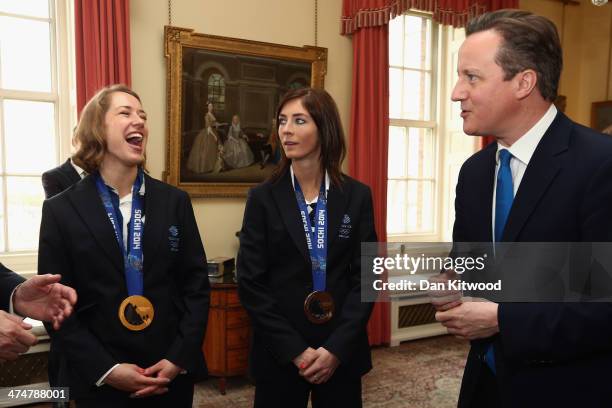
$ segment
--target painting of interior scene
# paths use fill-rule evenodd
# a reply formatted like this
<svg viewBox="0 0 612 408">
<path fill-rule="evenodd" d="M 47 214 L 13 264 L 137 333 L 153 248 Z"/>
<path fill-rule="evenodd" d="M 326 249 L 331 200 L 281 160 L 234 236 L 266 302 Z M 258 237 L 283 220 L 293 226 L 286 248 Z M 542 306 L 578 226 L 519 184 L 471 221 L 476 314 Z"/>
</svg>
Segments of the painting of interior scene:
<svg viewBox="0 0 612 408">
<path fill-rule="evenodd" d="M 603 133 L 608 135 L 612 135 L 612 101 L 601 101 L 592 103 L 592 110 L 591 127 L 602 132 Z"/>
<path fill-rule="evenodd" d="M 283 94 L 290 89 L 309 86 L 311 78 L 311 64 L 307 62 L 285 61 L 279 59 L 235 54 L 185 47 L 183 51 L 182 100 L 182 116 L 180 182 L 243 182 L 252 183 L 261 182 L 269 176 L 280 159 L 280 151 L 275 114 L 276 105 Z"/>
</svg>

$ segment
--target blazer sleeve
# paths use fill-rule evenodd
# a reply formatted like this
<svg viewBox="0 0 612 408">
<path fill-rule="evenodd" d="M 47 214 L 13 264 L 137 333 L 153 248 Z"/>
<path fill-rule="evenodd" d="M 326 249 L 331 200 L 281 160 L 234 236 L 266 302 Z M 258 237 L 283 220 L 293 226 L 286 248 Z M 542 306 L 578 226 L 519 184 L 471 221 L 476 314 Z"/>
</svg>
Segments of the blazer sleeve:
<svg viewBox="0 0 612 408">
<path fill-rule="evenodd" d="M 16 287 L 21 283 L 25 281 L 25 279 L 19 275 L 10 270 L 0 263 L 0 309 L 9 312 L 9 304 L 12 293 Z"/>
<path fill-rule="evenodd" d="M 180 202 L 182 217 L 182 224 L 183 232 L 180 238 L 181 242 L 178 256 L 180 260 L 180 274 L 182 278 L 179 283 L 179 289 L 185 306 L 185 310 L 180 321 L 178 333 L 167 353 L 167 359 L 182 368 L 192 372 L 198 371 L 197 365 L 201 358 L 197 358 L 200 354 L 207 324 L 210 299 L 210 287 L 207 269 L 206 256 L 189 197 L 186 193 L 181 192 Z"/>
<path fill-rule="evenodd" d="M 453 229 L 453 242 L 465 242 L 469 241 L 465 239 L 465 228 L 463 224 L 465 221 L 464 207 L 463 200 L 464 195 L 463 191 L 464 179 L 464 171 L 462 166 L 459 173 L 456 187 L 455 202 L 455 219 Z"/>
<path fill-rule="evenodd" d="M 349 284 L 351 289 L 346 298 L 339 316 L 338 324 L 336 328 L 326 341 L 323 347 L 332 353 L 343 363 L 348 362 L 360 343 L 356 340 L 365 329 L 371 314 L 373 306 L 373 302 L 365 302 L 361 301 L 362 290 L 362 260 L 360 248 L 362 242 L 378 242 L 375 230 L 372 198 L 370 189 L 366 187 L 365 194 L 361 208 L 358 232 L 359 241 L 355 244 L 359 247 L 354 248 L 350 268 Z M 369 272 L 363 276 L 372 276 Z M 370 285 L 369 281 L 363 283 Z M 367 271 L 372 270 L 370 266 Z"/>
<path fill-rule="evenodd" d="M 293 326 L 286 316 L 279 312 L 279 306 L 269 292 L 267 286 L 268 273 L 266 241 L 266 215 L 259 194 L 261 190 L 251 189 L 247 200 L 240 237 L 240 246 L 238 258 L 238 288 L 240 300 L 250 317 L 255 330 L 268 347 L 269 352 L 275 357 L 280 364 L 289 363 L 309 347 L 303 338 Z"/>
<path fill-rule="evenodd" d="M 77 303 L 75 312 L 64 321 L 60 330 L 55 331 L 50 324 L 45 323 L 45 328 L 54 341 L 65 351 L 64 355 L 71 363 L 83 378 L 86 383 L 93 385 L 105 373 L 118 362 L 111 356 L 97 338 L 79 320 L 79 312 L 86 309 L 90 306 Z M 62 275 L 61 283 L 73 287 L 73 272 L 70 265 L 68 253 L 70 242 L 66 241 L 62 235 L 55 214 L 48 201 L 44 201 L 43 205 L 39 244 L 38 273 L 43 274 L 49 273 Z"/>
<path fill-rule="evenodd" d="M 502 350 L 507 357 L 522 361 L 537 360 L 564 361 L 582 357 L 598 352 L 612 350 L 612 303 L 598 302 L 576 302 L 572 303 L 513 303 L 499 304 L 498 317 Z M 602 164 L 590 180 L 579 213 L 581 223 L 580 242 L 612 242 L 612 179 L 612 158 Z"/>
</svg>

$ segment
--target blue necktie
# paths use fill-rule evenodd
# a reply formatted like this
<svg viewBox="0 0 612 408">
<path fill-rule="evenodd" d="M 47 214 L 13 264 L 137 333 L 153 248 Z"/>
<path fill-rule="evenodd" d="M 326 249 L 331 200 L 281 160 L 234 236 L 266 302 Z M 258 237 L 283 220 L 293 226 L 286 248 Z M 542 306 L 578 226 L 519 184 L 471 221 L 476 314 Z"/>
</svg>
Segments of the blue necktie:
<svg viewBox="0 0 612 408">
<path fill-rule="evenodd" d="M 497 176 L 497 178 L 495 212 L 495 242 L 501 242 L 504 230 L 514 197 L 514 192 L 511 169 L 510 168 L 510 160 L 512 157 L 511 153 L 505 149 L 499 150 L 499 160 L 500 164 Z"/>
<path fill-rule="evenodd" d="M 510 166 L 511 153 L 505 149 L 499 150 L 499 158 L 500 164 L 497 175 L 495 212 L 495 242 L 501 242 L 507 219 L 511 209 L 514 196 L 514 191 L 511 171 Z M 487 365 L 495 375 L 496 373 L 493 344 L 488 344 L 484 358 Z"/>
</svg>

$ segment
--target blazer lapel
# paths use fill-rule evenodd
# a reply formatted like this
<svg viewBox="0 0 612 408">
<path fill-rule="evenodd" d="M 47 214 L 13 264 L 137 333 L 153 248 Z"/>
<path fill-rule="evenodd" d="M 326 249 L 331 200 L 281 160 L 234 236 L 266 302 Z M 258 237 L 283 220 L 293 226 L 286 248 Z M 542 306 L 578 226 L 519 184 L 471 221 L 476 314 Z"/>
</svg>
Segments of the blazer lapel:
<svg viewBox="0 0 612 408">
<path fill-rule="evenodd" d="M 474 236 L 473 242 L 492 242 L 492 219 L 493 197 L 493 190 L 495 175 L 496 158 L 497 144 L 492 142 L 486 149 L 480 169 L 478 173 L 482 175 L 484 181 L 473 186 L 475 190 L 475 196 L 473 200 L 475 207 L 474 215 L 476 214 L 475 219 L 471 221 L 477 230 Z"/>
<path fill-rule="evenodd" d="M 310 258 L 307 245 L 303 224 L 300 217 L 300 213 L 299 209 L 290 177 L 290 173 L 288 170 L 285 175 L 276 183 L 272 187 L 272 194 L 277 205 L 280 214 L 284 224 L 295 244 L 304 258 L 310 263 Z"/>
<path fill-rule="evenodd" d="M 80 183 L 72 191 L 69 197 L 76 211 L 87 226 L 95 240 L 102 248 L 104 252 L 109 258 L 118 271 L 123 273 L 124 269 L 123 258 L 123 252 L 118 243 L 112 226 L 96 189 L 94 176 L 89 175 Z"/>
<path fill-rule="evenodd" d="M 561 168 L 563 152 L 567 151 L 572 124 L 560 111 L 557 116 L 540 141 L 528 165 L 514 200 L 503 235 L 502 241 L 515 241 L 523 227 Z"/>
<path fill-rule="evenodd" d="M 143 246 L 144 261 L 143 272 L 145 279 L 148 275 L 146 272 L 150 269 L 156 254 L 161 253 L 157 249 L 163 237 L 168 237 L 169 232 L 165 229 L 168 224 L 166 219 L 167 215 L 166 205 L 168 201 L 162 197 L 164 191 L 160 191 L 160 184 L 155 180 L 145 174 L 145 216 Z"/>
<path fill-rule="evenodd" d="M 71 185 L 81 180 L 80 176 L 71 164 L 70 159 L 67 160 L 67 161 L 63 163 L 60 167 L 61 172 L 59 173 L 62 174 L 66 179 L 67 185 Z"/>
</svg>

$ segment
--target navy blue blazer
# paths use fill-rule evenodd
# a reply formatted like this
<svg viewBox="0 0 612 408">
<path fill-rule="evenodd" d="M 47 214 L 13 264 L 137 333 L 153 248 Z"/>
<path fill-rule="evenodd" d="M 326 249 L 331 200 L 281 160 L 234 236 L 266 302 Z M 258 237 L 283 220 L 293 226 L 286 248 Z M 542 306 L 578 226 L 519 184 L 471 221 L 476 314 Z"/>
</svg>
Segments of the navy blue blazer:
<svg viewBox="0 0 612 408">
<path fill-rule="evenodd" d="M 498 310 L 499 334 L 494 337 L 497 379 L 505 407 L 551 406 L 560 407 L 580 406 L 597 407 L 612 405 L 612 390 L 607 379 L 612 368 L 612 303 L 501 303 Z M 612 139 L 575 123 L 559 112 L 537 147 L 526 170 L 514 200 L 502 240 L 517 242 L 612 242 Z M 456 218 L 453 233 L 454 242 L 492 242 L 491 226 L 496 144 L 492 144 L 465 161 L 461 169 L 456 190 Z M 486 366 L 480 361 L 487 342 L 473 341 L 467 361 L 459 401 L 459 407 L 472 407 L 475 394 L 479 392 L 479 377 Z"/>
<path fill-rule="evenodd" d="M 68 159 L 63 164 L 45 172 L 42 175 L 42 183 L 46 198 L 50 198 L 60 193 L 72 185 L 81 180 L 80 176 L 72 165 L 70 159 Z"/>
<path fill-rule="evenodd" d="M 142 331 L 134 332 L 124 327 L 118 319 L 118 307 L 128 295 L 125 282 L 123 256 L 95 185 L 95 177 L 89 176 L 60 194 L 44 202 L 41 225 L 38 264 L 40 273 L 62 273 L 62 283 L 74 288 L 79 293 L 75 311 L 63 324 L 60 330 L 55 331 L 47 324 L 52 343 L 57 343 L 55 350 L 62 350 L 58 380 L 62 386 L 71 386 L 71 397 L 87 399 L 118 399 L 128 395 L 108 386 L 96 387 L 95 382 L 116 363 L 133 363 L 145 368 L 165 358 L 194 374 L 206 370 L 201 347 L 207 323 L 210 291 L 204 250 L 189 197 L 182 191 L 145 175 L 145 219 L 143 245 L 144 259 L 144 295 L 154 304 L 155 314 L 152 324 Z"/>
<path fill-rule="evenodd" d="M 0 263 L 0 309 L 8 312 L 9 308 L 10 297 L 12 293 L 16 286 L 25 281 L 25 279 L 19 275 L 13 272 Z"/>
<path fill-rule="evenodd" d="M 361 265 L 360 242 L 376 242 L 371 193 L 367 186 L 345 175 L 340 188 L 330 185 L 327 204 L 329 221 L 326 287 L 335 301 L 336 310 L 333 318 L 325 324 L 313 324 L 307 319 L 302 306 L 313 285 L 310 257 L 289 170 L 277 183 L 266 182 L 252 189 L 248 196 L 240 239 L 240 249 L 237 263 L 239 296 L 252 321 L 253 335 L 250 356 L 250 373 L 256 380 L 271 379 L 286 375 L 298 375 L 292 360 L 310 346 L 315 349 L 322 346 L 335 355 L 342 362 L 334 375 L 361 376 L 372 368 L 366 327 L 374 304 L 361 301 Z"/>
</svg>

